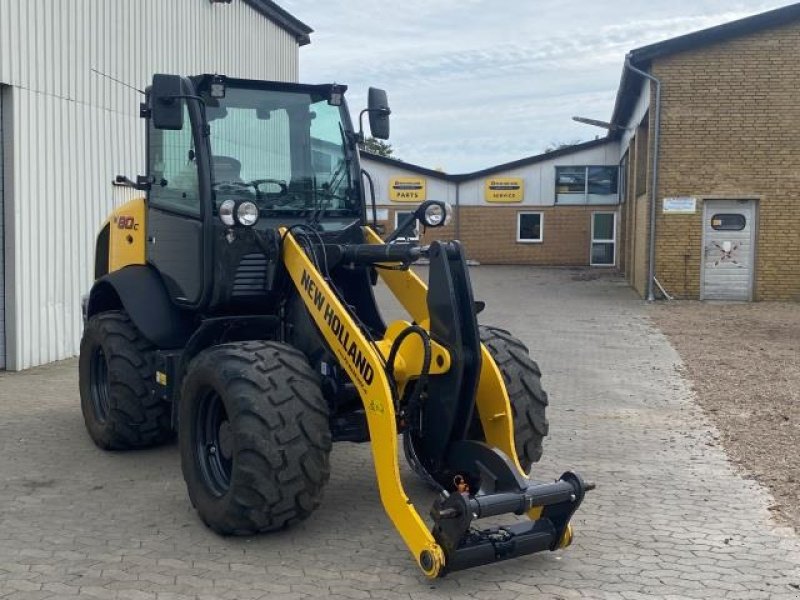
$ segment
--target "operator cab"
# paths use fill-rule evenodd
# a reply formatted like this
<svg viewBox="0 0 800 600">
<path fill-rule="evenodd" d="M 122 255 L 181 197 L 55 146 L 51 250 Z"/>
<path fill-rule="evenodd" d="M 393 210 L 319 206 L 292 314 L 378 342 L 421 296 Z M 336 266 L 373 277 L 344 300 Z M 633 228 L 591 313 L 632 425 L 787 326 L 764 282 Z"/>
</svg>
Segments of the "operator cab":
<svg viewBox="0 0 800 600">
<path fill-rule="evenodd" d="M 142 114 L 149 120 L 147 145 L 148 217 L 147 260 L 160 271 L 173 301 L 184 308 L 218 313 L 257 307 L 259 313 L 269 309 L 278 265 L 278 227 L 297 227 L 336 241 L 363 243 L 362 225 L 366 224 L 365 197 L 357 146 L 363 134 L 354 132 L 344 95 L 347 86 L 333 84 L 317 85 L 257 81 L 208 75 L 185 78 L 169 75 L 155 75 Z M 370 89 L 370 123 L 375 137 L 388 137 L 388 108 L 384 91 Z"/>
</svg>

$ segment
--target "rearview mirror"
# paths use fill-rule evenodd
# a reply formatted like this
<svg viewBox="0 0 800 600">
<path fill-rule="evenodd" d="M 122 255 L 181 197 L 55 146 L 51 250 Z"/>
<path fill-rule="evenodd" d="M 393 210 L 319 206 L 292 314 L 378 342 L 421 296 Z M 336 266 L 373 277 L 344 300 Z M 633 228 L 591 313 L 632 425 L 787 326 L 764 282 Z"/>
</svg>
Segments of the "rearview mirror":
<svg viewBox="0 0 800 600">
<path fill-rule="evenodd" d="M 368 91 L 368 109 L 370 129 L 373 138 L 385 140 L 389 139 L 390 131 L 390 127 L 389 116 L 391 112 L 385 90 L 370 87 Z"/>
<path fill-rule="evenodd" d="M 151 116 L 154 128 L 165 130 L 181 130 L 183 126 L 183 110 L 182 101 L 179 97 L 182 93 L 181 78 L 176 75 L 154 74 L 150 94 Z"/>
</svg>

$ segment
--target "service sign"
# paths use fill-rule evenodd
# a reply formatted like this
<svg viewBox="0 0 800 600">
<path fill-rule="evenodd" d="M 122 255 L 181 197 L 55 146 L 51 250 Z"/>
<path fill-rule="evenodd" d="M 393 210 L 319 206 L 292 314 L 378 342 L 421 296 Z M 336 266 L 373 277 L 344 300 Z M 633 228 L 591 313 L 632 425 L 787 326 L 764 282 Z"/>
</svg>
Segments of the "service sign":
<svg viewBox="0 0 800 600">
<path fill-rule="evenodd" d="M 663 200 L 662 212 L 670 214 L 696 214 L 696 198 L 692 197 L 665 197 Z"/>
<path fill-rule="evenodd" d="M 498 203 L 509 203 L 522 202 L 524 195 L 524 183 L 522 178 L 490 178 L 485 180 L 484 189 L 484 197 L 487 202 Z"/>
<path fill-rule="evenodd" d="M 418 203 L 426 200 L 426 182 L 425 178 L 419 177 L 391 177 L 389 183 L 389 197 L 391 201 L 398 202 L 411 202 Z"/>
</svg>

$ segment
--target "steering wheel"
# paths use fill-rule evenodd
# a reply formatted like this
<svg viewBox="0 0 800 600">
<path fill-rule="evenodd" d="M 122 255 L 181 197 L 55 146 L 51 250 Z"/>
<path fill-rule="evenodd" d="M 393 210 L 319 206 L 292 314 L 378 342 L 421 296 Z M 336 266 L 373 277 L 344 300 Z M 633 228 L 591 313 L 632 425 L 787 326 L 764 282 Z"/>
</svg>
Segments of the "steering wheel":
<svg viewBox="0 0 800 600">
<path fill-rule="evenodd" d="M 266 178 L 268 179 L 256 179 L 251 181 L 246 184 L 254 188 L 257 198 L 261 199 L 263 195 L 259 188 L 259 186 L 269 183 L 280 187 L 280 192 L 276 194 L 269 194 L 272 196 L 285 196 L 288 192 L 288 186 L 286 182 L 282 180 L 272 179 Z"/>
<path fill-rule="evenodd" d="M 212 185 L 212 189 L 213 189 L 225 192 L 229 192 L 233 193 L 240 190 L 244 189 L 249 192 L 250 188 L 253 187 L 251 184 L 245 182 L 237 181 L 220 181 L 216 182 Z"/>
</svg>

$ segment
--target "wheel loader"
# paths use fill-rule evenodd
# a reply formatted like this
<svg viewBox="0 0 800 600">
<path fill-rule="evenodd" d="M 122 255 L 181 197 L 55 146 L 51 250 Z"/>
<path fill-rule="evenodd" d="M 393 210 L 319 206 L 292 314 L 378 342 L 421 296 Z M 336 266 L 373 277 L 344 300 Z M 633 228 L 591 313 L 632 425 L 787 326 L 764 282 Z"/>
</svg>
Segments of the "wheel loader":
<svg viewBox="0 0 800 600">
<path fill-rule="evenodd" d="M 184 76 L 156 74 L 139 109 L 145 125 L 147 173 L 133 180 L 119 175 L 116 182 L 144 193 L 114 210 L 96 237 L 95 281 L 83 303 L 85 323 L 79 360 L 81 408 L 90 437 L 102 449 L 120 450 L 147 447 L 178 438 L 182 470 L 192 504 L 206 525 L 221 535 L 248 535 L 282 529 L 310 516 L 320 504 L 329 477 L 332 442 L 370 443 L 382 505 L 422 572 L 428 577 L 569 545 L 573 535 L 570 521 L 591 485 L 569 470 L 556 480 L 538 481 L 529 476 L 548 430 L 540 372 L 523 343 L 504 330 L 477 324 L 483 304 L 474 299 L 463 247 L 456 239 L 411 244 L 409 232 L 419 225 L 432 231 L 449 223 L 451 208 L 439 200 L 424 201 L 386 238 L 379 236 L 371 177 L 361 169 L 359 154 L 365 114 L 374 138 L 388 139 L 390 111 L 385 92 L 372 87 L 355 129 L 340 85 L 313 85 L 247 80 L 215 75 Z M 399 467 L 400 443 L 412 469 L 438 491 L 427 522 L 405 493 Z M 372 292 L 381 279 L 409 315 L 407 319 L 384 323 Z M 423 259 L 429 264 L 427 284 L 410 267 Z M 512 513 L 504 526 L 486 522 Z"/>
</svg>

